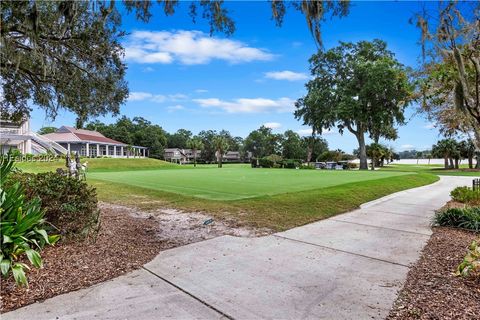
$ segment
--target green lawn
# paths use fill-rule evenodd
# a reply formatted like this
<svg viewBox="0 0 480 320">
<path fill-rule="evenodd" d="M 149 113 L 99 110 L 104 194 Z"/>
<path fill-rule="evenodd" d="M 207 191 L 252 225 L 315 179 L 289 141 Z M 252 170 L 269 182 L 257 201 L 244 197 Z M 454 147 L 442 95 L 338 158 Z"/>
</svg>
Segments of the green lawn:
<svg viewBox="0 0 480 320">
<path fill-rule="evenodd" d="M 363 181 L 381 179 L 410 174 L 406 172 L 397 172 L 391 171 L 387 172 L 343 171 L 276 169 L 253 169 L 247 166 L 230 165 L 220 169 L 216 168 L 198 169 L 189 168 L 184 170 L 152 170 L 109 172 L 92 172 L 87 176 L 93 179 L 125 184 L 134 186 L 197 197 L 212 200 L 236 200 L 276 194 L 298 192 L 347 184 Z"/>
<path fill-rule="evenodd" d="M 453 169 L 444 169 L 444 166 L 440 165 L 426 165 L 396 164 L 392 164 L 381 168 L 381 171 L 385 171 L 408 172 L 417 172 L 428 173 L 438 175 L 461 176 L 475 176 L 480 177 L 480 171 L 468 169 L 468 165 L 464 164 L 459 167 L 461 168 L 457 170 Z"/>
<path fill-rule="evenodd" d="M 154 169 L 181 169 L 185 168 L 179 165 L 155 159 L 149 158 L 87 158 L 89 159 L 82 158 L 80 163 L 88 162 L 88 172 L 123 171 L 143 170 Z M 35 173 L 49 171 L 54 171 L 58 168 L 65 169 L 65 159 L 63 159 L 53 161 L 23 162 L 16 163 L 16 166 L 22 170 Z"/>
<path fill-rule="evenodd" d="M 226 165 L 220 169 L 210 165 L 194 167 L 176 165 L 153 159 L 89 159 L 88 182 L 97 188 L 98 197 L 100 201 L 135 207 L 147 211 L 165 207 L 204 212 L 216 218 L 227 219 L 241 225 L 268 228 L 275 231 L 285 230 L 297 226 L 327 218 L 337 214 L 355 209 L 361 204 L 395 192 L 432 183 L 438 180 L 438 176 L 432 174 L 428 171 L 416 170 L 412 172 L 403 168 L 396 170 L 390 168 L 379 171 L 336 171 L 280 169 L 254 169 L 246 165 Z M 49 163 L 21 163 L 17 166 L 26 171 L 34 172 L 51 171 L 64 166 L 63 161 Z"/>
</svg>

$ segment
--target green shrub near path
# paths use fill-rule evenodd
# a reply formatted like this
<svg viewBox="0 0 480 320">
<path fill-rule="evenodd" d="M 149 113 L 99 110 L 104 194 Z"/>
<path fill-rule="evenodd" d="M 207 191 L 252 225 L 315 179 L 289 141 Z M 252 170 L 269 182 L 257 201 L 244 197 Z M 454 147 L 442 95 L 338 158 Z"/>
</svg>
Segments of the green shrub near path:
<svg viewBox="0 0 480 320">
<path fill-rule="evenodd" d="M 480 190 L 474 190 L 468 187 L 457 187 L 450 194 L 453 200 L 459 202 L 471 205 L 480 205 Z"/>
<path fill-rule="evenodd" d="M 434 218 L 434 224 L 442 226 L 456 227 L 474 231 L 476 232 L 480 232 L 480 207 L 466 207 L 464 208 L 451 208 L 437 212 Z"/>
<path fill-rule="evenodd" d="M 32 199 L 36 197 L 40 199 L 42 208 L 45 210 L 45 218 L 47 222 L 54 226 L 62 236 L 63 240 L 80 239 L 84 239 L 90 237 L 95 237 L 99 226 L 99 210 L 97 207 L 97 196 L 95 188 L 82 181 L 52 172 L 35 174 L 29 173 L 18 173 L 13 176 L 13 180 L 19 182 L 25 188 L 27 199 Z"/>
<path fill-rule="evenodd" d="M 5 183 L 10 177 L 13 167 L 13 162 L 2 157 L 0 161 L 0 249 L 0 269 L 2 277 L 7 277 L 12 274 L 17 285 L 28 285 L 27 277 L 24 271 L 31 268 L 20 260 L 26 256 L 31 264 L 37 268 L 41 268 L 43 263 L 39 251 L 47 244 L 53 244 L 58 240 L 58 236 L 54 235 L 48 235 L 44 228 L 44 212 L 40 206 L 40 200 L 36 197 L 29 199 L 25 196 L 25 191 L 19 182 L 9 183 Z"/>
</svg>

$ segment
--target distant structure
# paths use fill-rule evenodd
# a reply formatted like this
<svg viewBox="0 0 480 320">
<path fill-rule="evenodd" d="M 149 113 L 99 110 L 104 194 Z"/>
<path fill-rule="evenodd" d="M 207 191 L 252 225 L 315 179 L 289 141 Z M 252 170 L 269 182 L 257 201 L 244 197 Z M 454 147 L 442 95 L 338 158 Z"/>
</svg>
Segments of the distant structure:
<svg viewBox="0 0 480 320">
<path fill-rule="evenodd" d="M 193 149 L 171 148 L 166 148 L 164 151 L 164 159 L 167 161 L 182 164 L 193 163 L 194 159 Z M 251 152 L 247 152 L 245 159 L 242 159 L 240 151 L 227 151 L 223 156 L 223 162 L 240 162 L 244 161 L 248 162 L 252 156 Z M 197 160 L 201 159 L 201 150 L 197 150 Z"/>
<path fill-rule="evenodd" d="M 0 139 L 1 153 L 5 154 L 12 149 L 17 149 L 23 154 L 41 154 L 49 152 L 56 154 L 66 154 L 68 150 L 57 143 L 47 138 L 37 134 L 30 129 L 30 122 L 28 118 L 25 118 L 18 122 L 14 122 L 5 120 L 0 120 Z"/>
<path fill-rule="evenodd" d="M 168 148 L 164 149 L 164 159 L 167 161 L 182 164 L 193 162 L 194 158 L 194 154 L 192 149 L 171 148 Z M 197 149 L 197 159 L 200 159 L 201 151 Z"/>
<path fill-rule="evenodd" d="M 56 132 L 43 135 L 41 136 L 57 143 L 67 150 L 67 152 L 75 152 L 84 157 L 112 157 L 117 158 L 140 157 L 148 157 L 148 148 L 140 146 L 133 146 L 108 138 L 96 131 L 75 128 L 67 126 L 61 126 Z"/>
</svg>

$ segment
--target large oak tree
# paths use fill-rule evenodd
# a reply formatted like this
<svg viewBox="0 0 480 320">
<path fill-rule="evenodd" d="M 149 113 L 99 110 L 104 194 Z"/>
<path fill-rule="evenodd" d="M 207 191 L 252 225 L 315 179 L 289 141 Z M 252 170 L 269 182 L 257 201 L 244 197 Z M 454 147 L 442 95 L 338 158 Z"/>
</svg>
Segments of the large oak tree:
<svg viewBox="0 0 480 320">
<path fill-rule="evenodd" d="M 18 120 L 30 113 L 30 102 L 45 110 L 49 118 L 55 118 L 60 109 L 65 109 L 77 114 L 77 127 L 81 127 L 90 118 L 111 113 L 116 115 L 128 96 L 128 90 L 125 78 L 126 67 L 122 60 L 123 48 L 120 42 L 125 33 L 121 30 L 121 17 L 119 13 L 119 7 L 123 6 L 140 21 L 148 22 L 156 18 L 152 14 L 152 6 L 156 4 L 160 6 L 166 15 L 173 15 L 180 2 L 176 0 L 139 1 L 135 0 L 126 0 L 118 2 L 112 0 L 66 1 L 27 0 L 21 1 L 6 0 L 1 3 L 0 54 L 0 64 L 2 92 L 0 106 L 2 117 Z M 343 16 L 348 14 L 349 1 L 292 1 L 274 0 L 270 2 L 273 19 L 280 27 L 288 7 L 298 10 L 305 15 L 307 25 L 317 42 L 321 44 L 321 22 L 328 16 Z M 235 30 L 235 24 L 223 0 L 203 0 L 190 3 L 190 14 L 193 20 L 199 15 L 208 21 L 211 34 L 218 31 L 230 36 Z"/>
<path fill-rule="evenodd" d="M 311 73 L 314 78 L 306 84 L 308 94 L 296 102 L 295 118 L 303 120 L 304 124 L 311 126 L 314 132 L 321 134 L 323 130 L 337 127 L 341 134 L 346 130 L 354 134 L 358 141 L 359 147 L 360 169 L 368 170 L 365 139 L 367 133 L 374 137 L 392 138 L 391 131 L 394 125 L 404 123 L 404 110 L 411 100 L 412 90 L 405 67 L 396 60 L 393 53 L 387 50 L 387 44 L 379 39 L 372 42 L 364 41 L 356 43 L 347 43 L 341 42 L 340 45 L 325 52 L 321 51 L 310 58 Z"/>
</svg>

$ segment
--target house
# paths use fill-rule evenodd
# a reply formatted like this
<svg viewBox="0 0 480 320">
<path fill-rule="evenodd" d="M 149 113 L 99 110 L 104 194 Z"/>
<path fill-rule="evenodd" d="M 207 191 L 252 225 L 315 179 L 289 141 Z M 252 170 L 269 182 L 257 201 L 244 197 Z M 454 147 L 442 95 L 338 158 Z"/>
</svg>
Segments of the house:
<svg viewBox="0 0 480 320">
<path fill-rule="evenodd" d="M 240 162 L 242 161 L 241 157 L 241 153 L 238 151 L 228 151 L 228 152 L 224 154 L 223 159 L 224 162 Z"/>
<path fill-rule="evenodd" d="M 167 161 L 183 164 L 193 162 L 194 158 L 194 153 L 192 149 L 170 148 L 166 148 L 164 151 L 164 159 Z M 197 159 L 200 157 L 201 151 L 197 149 Z"/>
<path fill-rule="evenodd" d="M 49 152 L 53 154 L 66 154 L 67 150 L 57 143 L 47 138 L 37 134 L 30 129 L 30 122 L 28 118 L 25 118 L 20 121 L 16 122 L 5 120 L 0 120 L 0 145 L 2 154 L 6 153 L 11 149 L 17 149 L 23 154 L 43 154 Z"/>
<path fill-rule="evenodd" d="M 132 146 L 106 137 L 100 133 L 95 131 L 74 128 L 67 126 L 61 126 L 56 132 L 43 135 L 41 136 L 57 143 L 67 150 L 67 152 L 78 152 L 80 156 L 89 157 L 103 157 L 101 156 L 122 158 L 129 157 L 148 157 L 148 148 L 140 146 Z"/>
</svg>

